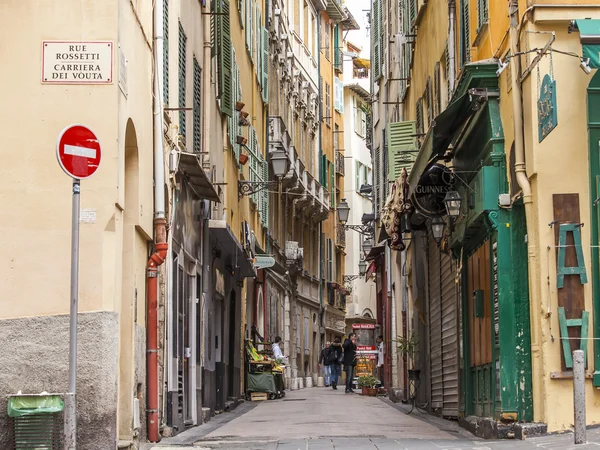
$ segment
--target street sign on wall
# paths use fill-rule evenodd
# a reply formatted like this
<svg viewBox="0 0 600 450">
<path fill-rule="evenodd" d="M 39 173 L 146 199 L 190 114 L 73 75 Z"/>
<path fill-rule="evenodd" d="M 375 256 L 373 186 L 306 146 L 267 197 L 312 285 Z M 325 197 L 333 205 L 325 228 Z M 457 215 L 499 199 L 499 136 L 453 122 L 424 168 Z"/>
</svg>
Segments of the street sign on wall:
<svg viewBox="0 0 600 450">
<path fill-rule="evenodd" d="M 113 80 L 113 42 L 109 41 L 42 41 L 42 66 L 41 83 L 46 84 L 111 84 Z"/>
<path fill-rule="evenodd" d="M 58 161 L 62 169 L 70 176 L 75 179 L 83 179 L 88 178 L 96 172 L 100 164 L 101 158 L 101 149 L 99 141 L 95 134 L 88 128 L 82 125 L 76 124 L 69 126 L 62 131 L 58 138 L 56 151 Z"/>
</svg>

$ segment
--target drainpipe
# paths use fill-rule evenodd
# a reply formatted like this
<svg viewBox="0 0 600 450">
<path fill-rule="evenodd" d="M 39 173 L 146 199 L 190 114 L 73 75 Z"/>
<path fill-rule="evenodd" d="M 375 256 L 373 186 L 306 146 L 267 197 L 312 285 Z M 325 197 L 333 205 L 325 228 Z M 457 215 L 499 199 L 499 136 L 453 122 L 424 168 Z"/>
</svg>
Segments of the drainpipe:
<svg viewBox="0 0 600 450">
<path fill-rule="evenodd" d="M 455 0 L 449 0 L 448 3 L 449 16 L 448 29 L 448 43 L 449 65 L 448 72 L 449 84 L 449 88 L 451 94 L 454 91 L 456 75 L 455 50 L 456 30 L 456 5 Z"/>
<path fill-rule="evenodd" d="M 320 315 L 320 328 L 323 322 L 324 308 L 323 281 L 323 254 L 322 227 L 323 222 L 320 220 L 318 228 L 318 236 L 319 248 L 318 253 L 319 275 L 319 293 Z M 320 115 L 319 118 L 318 141 L 319 149 L 318 156 L 318 163 L 319 179 L 323 172 L 322 132 L 322 119 L 323 115 L 322 102 L 319 102 Z M 323 93 L 321 92 L 322 84 L 320 81 L 321 73 L 321 58 L 320 51 L 317 58 L 318 72 L 318 80 L 319 98 L 323 98 Z M 319 19 L 317 25 L 317 42 L 320 42 L 321 34 L 321 22 L 323 18 L 322 14 L 319 11 Z M 334 213 L 334 231 L 335 229 L 335 211 Z M 319 335 L 321 334 L 319 329 Z"/>
<path fill-rule="evenodd" d="M 521 86 L 519 82 L 520 70 L 520 58 L 511 58 L 512 93 L 513 115 L 513 121 L 515 137 L 515 164 L 516 178 L 520 188 L 522 189 L 526 218 L 528 250 L 530 305 L 531 323 L 535 325 L 531 329 L 532 364 L 532 379 L 534 404 L 536 398 L 540 400 L 539 406 L 535 411 L 535 420 L 539 420 L 545 416 L 545 405 L 540 394 L 540 384 L 541 377 L 536 376 L 540 371 L 539 356 L 539 341 L 536 326 L 541 323 L 541 311 L 537 306 L 538 294 L 539 269 L 537 265 L 537 255 L 538 247 L 533 204 L 532 199 L 531 186 L 526 172 L 523 123 L 523 111 Z M 510 46 L 512 55 L 517 55 L 519 42 L 518 33 L 519 20 L 518 13 L 518 0 L 510 0 L 509 5 L 510 27 Z"/>
<path fill-rule="evenodd" d="M 211 18 L 210 2 L 205 2 L 202 18 L 203 24 L 203 55 L 202 78 L 202 97 L 205 105 L 212 105 L 211 96 L 211 49 L 212 45 L 210 32 L 211 26 L 210 22 Z M 202 116 L 202 148 L 204 152 L 208 152 L 210 148 L 210 137 L 209 137 L 211 122 L 210 124 L 211 114 L 205 112 Z M 203 157 L 203 169 L 206 165 L 210 170 L 210 153 L 205 153 Z"/>
<path fill-rule="evenodd" d="M 165 260 L 167 253 L 165 207 L 165 198 L 164 194 L 165 176 L 163 138 L 163 36 L 163 0 L 155 0 L 154 13 L 154 134 L 154 163 L 155 207 L 154 228 L 155 240 L 155 253 L 150 257 L 147 267 L 147 398 L 147 424 L 148 438 L 151 443 L 160 441 L 159 431 L 158 402 L 159 392 L 158 372 L 158 268 Z"/>
</svg>

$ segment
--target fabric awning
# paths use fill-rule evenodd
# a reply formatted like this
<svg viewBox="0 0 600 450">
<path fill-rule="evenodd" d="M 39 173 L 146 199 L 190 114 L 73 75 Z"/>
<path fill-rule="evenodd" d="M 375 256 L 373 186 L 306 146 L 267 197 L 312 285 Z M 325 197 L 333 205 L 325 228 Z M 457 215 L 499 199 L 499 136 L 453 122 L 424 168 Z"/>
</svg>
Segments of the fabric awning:
<svg viewBox="0 0 600 450">
<path fill-rule="evenodd" d="M 365 261 L 370 261 L 375 259 L 383 253 L 384 253 L 386 245 L 386 241 L 383 241 L 372 247 L 372 248 L 365 258 Z"/>
<path fill-rule="evenodd" d="M 183 152 L 179 152 L 180 157 L 179 158 L 178 170 L 186 176 L 192 186 L 194 191 L 200 198 L 220 203 L 220 199 L 217 192 L 202 168 L 197 154 Z"/>
<path fill-rule="evenodd" d="M 575 27 L 579 30 L 583 53 L 583 58 L 589 58 L 589 66 L 592 68 L 600 68 L 600 20 L 596 19 L 579 19 L 574 21 Z"/>
<path fill-rule="evenodd" d="M 370 61 L 369 59 L 361 58 L 354 58 L 353 60 L 355 67 L 360 68 L 369 69 L 370 67 Z"/>
<path fill-rule="evenodd" d="M 472 116 L 474 112 L 469 106 L 471 102 L 470 94 L 468 93 L 463 95 L 450 104 L 446 109 L 435 118 L 426 136 L 416 159 L 409 176 L 409 192 L 413 193 L 422 174 L 433 164 L 442 157 L 451 143 L 456 133 L 465 123 Z"/>
<path fill-rule="evenodd" d="M 243 278 L 252 278 L 256 277 L 257 273 L 252 261 L 248 256 L 241 244 L 232 231 L 229 225 L 223 220 L 211 220 L 209 222 L 209 231 L 211 238 L 214 242 L 215 247 L 221 250 L 222 256 L 233 268 L 238 275 Z"/>
</svg>

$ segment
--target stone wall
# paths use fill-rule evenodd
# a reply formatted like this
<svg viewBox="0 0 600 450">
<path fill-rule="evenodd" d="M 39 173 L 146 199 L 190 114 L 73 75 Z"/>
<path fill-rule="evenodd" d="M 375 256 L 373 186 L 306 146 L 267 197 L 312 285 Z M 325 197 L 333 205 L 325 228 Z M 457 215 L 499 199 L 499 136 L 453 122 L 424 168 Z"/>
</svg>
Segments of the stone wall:
<svg viewBox="0 0 600 450">
<path fill-rule="evenodd" d="M 62 393 L 68 389 L 69 315 L 58 315 L 0 320 L 0 334 L 4 342 L 0 355 L 0 448 L 8 448 L 7 396 L 18 392 L 27 393 Z M 78 328 L 78 371 L 77 375 L 78 425 L 77 436 L 78 448 L 89 450 L 105 450 L 117 447 L 117 403 L 118 341 L 119 331 L 117 314 L 109 312 L 80 313 Z"/>
</svg>

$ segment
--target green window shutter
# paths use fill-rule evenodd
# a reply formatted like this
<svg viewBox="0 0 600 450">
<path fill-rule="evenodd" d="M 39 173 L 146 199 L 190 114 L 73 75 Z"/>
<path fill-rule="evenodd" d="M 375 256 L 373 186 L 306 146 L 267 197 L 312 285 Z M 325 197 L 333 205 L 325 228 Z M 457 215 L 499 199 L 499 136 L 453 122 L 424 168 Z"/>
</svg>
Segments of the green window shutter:
<svg viewBox="0 0 600 450">
<path fill-rule="evenodd" d="M 201 152 L 201 69 L 195 56 L 193 59 L 193 146 L 194 152 L 198 153 Z"/>
<path fill-rule="evenodd" d="M 358 193 L 360 190 L 361 185 L 360 178 L 361 164 L 359 161 L 355 161 L 355 189 Z"/>
<path fill-rule="evenodd" d="M 232 45 L 230 33 L 230 5 L 229 0 L 220 0 L 222 7 L 222 15 L 219 16 L 219 29 L 218 33 L 221 40 L 219 54 L 220 54 L 219 75 L 221 91 L 220 90 L 221 110 L 222 114 L 233 117 L 233 94 L 234 96 L 233 76 Z"/>
<path fill-rule="evenodd" d="M 269 191 L 267 188 L 260 192 L 262 193 L 262 203 L 260 211 L 261 223 L 263 227 L 268 228 L 269 208 Z M 262 177 L 264 181 L 268 181 L 268 165 L 267 161 L 263 157 L 263 175 Z"/>
<path fill-rule="evenodd" d="M 169 25 L 169 4 L 168 0 L 164 0 L 163 7 L 163 53 L 164 57 L 163 66 L 163 79 L 164 83 L 163 88 L 163 96 L 164 106 L 167 107 L 169 106 Z"/>
<path fill-rule="evenodd" d="M 381 150 L 379 145 L 374 152 L 373 164 L 374 182 L 374 195 L 375 211 L 376 217 L 378 217 L 381 209 L 381 187 L 382 183 L 381 164 Z"/>
<path fill-rule="evenodd" d="M 210 18 L 211 32 L 211 57 L 214 57 L 218 55 L 220 49 L 219 44 L 220 43 L 219 30 L 220 15 L 222 11 L 222 3 L 218 0 L 211 0 L 211 8 L 212 14 Z"/>
<path fill-rule="evenodd" d="M 245 4 L 245 26 L 246 48 L 248 50 L 250 50 L 250 46 L 252 35 L 252 5 L 251 0 L 244 0 Z"/>
<path fill-rule="evenodd" d="M 258 79 L 259 85 L 262 89 L 262 14 L 258 3 L 256 3 L 256 17 L 255 32 L 256 54 L 256 63 L 254 66 L 254 70 L 256 75 Z"/>
<path fill-rule="evenodd" d="M 269 77 L 269 34 L 268 29 L 263 27 L 262 32 L 262 43 L 263 47 L 262 64 L 262 98 L 264 103 L 268 103 L 268 95 L 269 85 L 268 81 Z"/>
<path fill-rule="evenodd" d="M 339 37 L 340 29 L 339 31 L 339 26 L 337 23 L 334 27 L 334 67 L 337 69 L 341 69 L 342 67 L 341 49 L 341 45 Z"/>
<path fill-rule="evenodd" d="M 335 207 L 336 199 L 335 177 L 335 167 L 333 162 L 330 162 L 329 166 L 330 176 L 330 201 L 331 207 Z"/>
<path fill-rule="evenodd" d="M 389 123 L 387 127 L 388 156 L 389 160 L 389 175 L 388 180 L 392 182 L 399 178 L 404 167 L 409 172 L 416 158 L 418 148 L 415 136 L 416 132 L 416 121 L 405 121 L 403 122 Z"/>
<path fill-rule="evenodd" d="M 186 107 L 186 73 L 187 75 L 186 66 L 187 38 L 181 23 L 179 23 L 179 107 L 183 108 Z M 182 109 L 179 113 L 179 133 L 182 137 L 184 144 L 186 141 L 186 111 Z"/>
<path fill-rule="evenodd" d="M 238 12 L 242 28 L 245 28 L 245 1 L 247 0 L 238 0 Z"/>
<path fill-rule="evenodd" d="M 462 15 L 461 26 L 461 61 L 463 65 L 470 62 L 470 50 L 471 46 L 470 29 L 470 15 L 469 0 L 462 0 L 461 17 Z"/>
<path fill-rule="evenodd" d="M 327 173 L 328 167 L 328 162 L 327 158 L 325 154 L 323 154 L 321 160 L 321 177 L 320 182 L 327 190 L 328 186 L 328 177 Z"/>
<path fill-rule="evenodd" d="M 372 32 L 373 62 L 373 74 L 376 80 L 380 78 L 381 74 L 381 56 L 380 41 L 381 13 L 380 8 L 381 0 L 373 0 L 372 5 L 372 24 L 371 28 Z"/>
<path fill-rule="evenodd" d="M 478 0 L 478 32 L 484 24 L 488 23 L 488 0 Z"/>
</svg>

